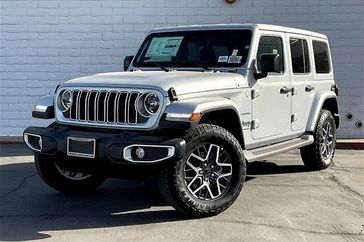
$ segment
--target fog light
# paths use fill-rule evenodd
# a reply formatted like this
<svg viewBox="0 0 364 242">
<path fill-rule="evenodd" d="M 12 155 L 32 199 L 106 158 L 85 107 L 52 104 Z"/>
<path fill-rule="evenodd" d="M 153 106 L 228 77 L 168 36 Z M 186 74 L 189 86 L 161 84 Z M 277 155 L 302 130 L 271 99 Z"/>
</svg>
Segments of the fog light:
<svg viewBox="0 0 364 242">
<path fill-rule="evenodd" d="M 42 137 L 39 135 L 27 133 L 24 133 L 24 140 L 28 147 L 33 150 L 36 151 L 41 152 L 42 150 Z"/>
<path fill-rule="evenodd" d="M 42 140 L 43 139 L 39 138 L 38 143 L 38 144 L 41 149 L 42 145 Z"/>
<path fill-rule="evenodd" d="M 143 159 L 145 155 L 145 150 L 143 148 L 139 147 L 135 150 L 135 152 L 136 156 L 140 159 Z"/>
</svg>

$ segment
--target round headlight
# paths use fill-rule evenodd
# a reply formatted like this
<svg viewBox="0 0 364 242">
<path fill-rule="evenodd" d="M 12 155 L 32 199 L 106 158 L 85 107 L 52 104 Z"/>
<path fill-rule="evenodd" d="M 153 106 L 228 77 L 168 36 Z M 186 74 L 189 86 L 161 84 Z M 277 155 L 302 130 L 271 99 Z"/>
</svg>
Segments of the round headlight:
<svg viewBox="0 0 364 242">
<path fill-rule="evenodd" d="M 67 90 L 63 91 L 62 92 L 60 95 L 59 106 L 59 107 L 63 112 L 67 111 L 71 107 L 72 101 L 72 95 L 71 91 Z"/>
<path fill-rule="evenodd" d="M 150 93 L 145 96 L 144 103 L 145 110 L 151 115 L 156 113 L 159 109 L 160 105 L 160 100 L 158 96 L 154 93 Z"/>
</svg>

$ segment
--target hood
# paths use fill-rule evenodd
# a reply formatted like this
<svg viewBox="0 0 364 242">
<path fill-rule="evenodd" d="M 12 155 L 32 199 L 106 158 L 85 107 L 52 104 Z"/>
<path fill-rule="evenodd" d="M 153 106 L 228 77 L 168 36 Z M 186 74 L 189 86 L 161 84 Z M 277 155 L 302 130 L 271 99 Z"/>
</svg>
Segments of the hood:
<svg viewBox="0 0 364 242">
<path fill-rule="evenodd" d="M 168 72 L 160 71 L 136 71 L 134 72 L 122 72 L 104 73 L 70 80 L 64 83 L 64 86 L 94 86 L 99 87 L 114 86 L 132 88 L 145 88 L 158 89 L 164 91 L 166 93 L 171 87 L 175 88 L 177 94 L 180 95 L 200 92 L 227 89 L 233 89 L 237 88 L 237 83 L 241 83 L 242 75 L 234 73 L 218 72 L 181 71 L 172 71 Z"/>
</svg>

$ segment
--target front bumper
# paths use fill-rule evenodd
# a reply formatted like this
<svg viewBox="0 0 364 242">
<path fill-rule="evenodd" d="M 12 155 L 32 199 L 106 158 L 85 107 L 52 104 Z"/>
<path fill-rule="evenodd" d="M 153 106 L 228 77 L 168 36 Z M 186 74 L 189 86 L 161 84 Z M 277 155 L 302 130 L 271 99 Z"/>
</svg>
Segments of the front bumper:
<svg viewBox="0 0 364 242">
<path fill-rule="evenodd" d="M 45 128 L 32 126 L 24 130 L 24 140 L 28 147 L 35 152 L 43 155 L 56 156 L 57 158 L 72 159 L 82 159 L 102 161 L 108 161 L 113 163 L 128 164 L 157 164 L 169 161 L 178 160 L 182 158 L 185 150 L 185 141 L 180 138 L 169 139 L 164 137 L 146 136 L 136 133 L 125 131 L 117 131 L 117 133 L 108 132 L 77 130 L 64 126 L 60 126 Z M 67 141 L 69 137 L 90 140 L 95 140 L 95 146 L 93 156 L 89 157 L 80 155 L 76 156 L 70 154 Z M 144 158 L 137 156 L 137 149 L 143 149 Z"/>
</svg>

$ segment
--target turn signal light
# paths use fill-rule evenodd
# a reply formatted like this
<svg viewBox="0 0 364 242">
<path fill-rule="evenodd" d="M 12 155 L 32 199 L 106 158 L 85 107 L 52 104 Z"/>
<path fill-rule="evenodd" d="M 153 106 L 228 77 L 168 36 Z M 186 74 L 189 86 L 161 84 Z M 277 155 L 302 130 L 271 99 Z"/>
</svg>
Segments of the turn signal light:
<svg viewBox="0 0 364 242">
<path fill-rule="evenodd" d="M 201 116 L 201 113 L 192 113 L 192 114 L 189 119 L 189 121 L 195 122 L 196 121 L 200 120 Z"/>
</svg>

